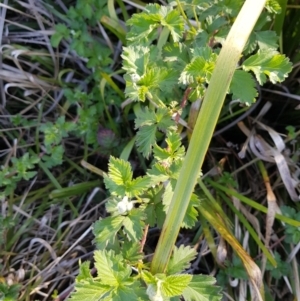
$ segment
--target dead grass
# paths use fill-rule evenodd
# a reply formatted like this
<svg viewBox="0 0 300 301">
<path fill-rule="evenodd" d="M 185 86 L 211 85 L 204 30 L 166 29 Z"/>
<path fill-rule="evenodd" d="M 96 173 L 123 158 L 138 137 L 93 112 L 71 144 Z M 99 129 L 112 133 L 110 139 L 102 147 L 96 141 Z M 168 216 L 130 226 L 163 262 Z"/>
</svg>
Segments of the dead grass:
<svg viewBox="0 0 300 301">
<path fill-rule="evenodd" d="M 1 199 L 1 216 L 10 217 L 12 224 L 4 230 L 4 241 L 0 264 L 0 282 L 21 285 L 19 300 L 64 300 L 70 291 L 78 270 L 78 261 L 91 259 L 93 250 L 91 227 L 95 221 L 105 214 L 103 205 L 106 199 L 106 192 L 98 187 L 88 192 L 77 193 L 58 199 L 48 197 L 53 190 L 93 180 L 94 176 L 80 166 L 80 160 L 90 154 L 93 165 L 106 165 L 107 158 L 102 156 L 82 139 L 71 137 L 63 140 L 67 155 L 63 164 L 52 169 L 39 164 L 36 175 L 29 181 L 20 181 L 10 195 Z M 283 223 L 275 219 L 275 214 L 280 212 L 280 205 L 290 206 L 299 212 L 300 174 L 299 159 L 300 155 L 299 122 L 300 118 L 299 91 L 299 66 L 284 85 L 264 88 L 261 92 L 261 99 L 256 107 L 241 118 L 229 116 L 227 110 L 224 115 L 228 120 L 219 125 L 208 155 L 206 166 L 207 175 L 217 176 L 225 170 L 231 174 L 238 184 L 235 190 L 267 208 L 266 216 L 248 204 L 244 204 L 232 195 L 229 199 L 243 215 L 273 255 L 276 250 L 290 267 L 291 276 L 274 281 L 266 271 L 266 286 L 273 294 L 275 300 L 300 300 L 299 273 L 299 243 L 295 245 L 283 243 Z M 91 85 L 85 81 L 95 70 L 86 66 L 87 59 L 78 55 L 70 46 L 71 41 L 63 40 L 57 49 L 51 46 L 50 40 L 55 24 L 66 21 L 63 16 L 67 11 L 67 3 L 58 0 L 51 6 L 48 2 L 30 0 L 12 1 L 4 0 L 0 7 L 0 154 L 1 166 L 10 167 L 11 158 L 20 156 L 30 151 L 41 157 L 45 154 L 42 135 L 39 129 L 42 125 L 56 120 L 58 116 L 64 115 L 68 120 L 77 123 L 78 117 L 66 99 L 63 87 L 81 87 L 84 92 L 90 91 Z M 193 273 L 208 273 L 217 276 L 221 266 L 234 255 L 219 235 L 209 228 L 212 240 L 207 239 L 193 231 L 181 234 L 180 242 L 197 244 L 199 256 L 192 269 Z M 113 51 L 111 66 L 114 73 L 112 77 L 121 87 L 124 83 L 119 71 L 121 43 L 99 23 L 93 30 L 101 37 L 100 41 Z M 255 259 L 265 261 L 253 243 L 245 226 L 233 213 L 223 206 L 232 222 L 236 237 Z M 247 282 L 233 277 L 228 285 L 241 300 L 247 288 Z M 117 105 L 110 107 L 102 121 L 103 126 L 110 122 L 110 113 L 117 120 L 121 113 Z M 16 126 L 12 122 L 12 117 L 17 115 L 27 120 L 29 124 Z M 217 266 L 211 255 L 211 249 L 215 249 L 219 261 Z M 154 247 L 155 239 L 148 239 L 149 254 Z M 294 126 L 295 132 L 289 134 L 285 127 L 289 125 Z M 139 7 L 130 1 L 124 1 L 129 8 Z M 82 106 L 84 102 L 77 101 L 75 105 Z M 132 160 L 141 165 L 136 157 Z M 220 199 L 220 190 L 215 192 Z M 227 294 L 227 300 L 233 299 Z M 228 107 L 237 105 L 232 103 Z"/>
</svg>

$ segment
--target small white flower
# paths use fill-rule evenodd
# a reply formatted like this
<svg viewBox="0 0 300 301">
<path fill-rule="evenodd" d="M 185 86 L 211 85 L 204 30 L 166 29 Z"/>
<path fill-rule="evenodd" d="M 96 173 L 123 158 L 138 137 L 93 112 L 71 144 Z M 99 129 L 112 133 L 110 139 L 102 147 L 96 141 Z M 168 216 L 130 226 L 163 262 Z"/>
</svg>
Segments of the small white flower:
<svg viewBox="0 0 300 301">
<path fill-rule="evenodd" d="M 153 301 L 163 301 L 164 299 L 161 293 L 161 288 L 160 290 L 161 285 L 161 281 L 159 281 L 158 280 L 157 285 L 154 284 L 150 284 L 148 287 L 146 292 L 149 297 L 150 300 Z"/>
<path fill-rule="evenodd" d="M 142 78 L 137 74 L 131 74 L 131 80 L 135 83 L 136 83 Z"/>
<path fill-rule="evenodd" d="M 123 201 L 120 201 L 117 205 L 118 212 L 121 214 L 125 214 L 133 208 L 133 202 L 128 201 L 128 196 L 124 196 L 122 200 Z"/>
</svg>

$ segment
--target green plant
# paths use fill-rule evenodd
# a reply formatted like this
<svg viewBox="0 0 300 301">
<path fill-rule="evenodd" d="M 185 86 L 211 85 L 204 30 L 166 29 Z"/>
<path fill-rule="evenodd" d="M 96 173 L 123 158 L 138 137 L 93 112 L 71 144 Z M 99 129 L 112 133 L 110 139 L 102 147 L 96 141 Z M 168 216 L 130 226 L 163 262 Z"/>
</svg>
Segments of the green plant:
<svg viewBox="0 0 300 301">
<path fill-rule="evenodd" d="M 285 242 L 294 244 L 298 244 L 300 241 L 300 228 L 287 224 L 285 227 Z M 282 213 L 286 216 L 295 220 L 299 220 L 300 216 L 300 212 L 297 213 L 296 210 L 290 207 L 286 206 L 282 206 L 281 209 Z"/>
<path fill-rule="evenodd" d="M 38 299 L 41 291 L 50 295 L 54 288 L 44 288 L 37 274 L 43 269 L 43 282 L 56 278 L 51 271 L 52 255 L 68 249 L 77 239 L 78 228 L 89 229 L 95 211 L 88 211 L 95 203 L 94 199 L 88 204 L 83 201 L 91 190 L 103 184 L 102 180 L 95 181 L 89 173 L 80 166 L 80 159 L 91 156 L 105 158 L 112 148 L 118 157 L 127 138 L 119 139 L 123 121 L 115 122 L 114 112 L 124 98 L 114 79 L 120 79 L 117 61 L 111 55 L 117 42 L 109 43 L 103 38 L 97 22 L 102 15 L 108 12 L 107 1 L 77 1 L 76 7 L 70 7 L 68 14 L 64 15 L 66 2 L 41 1 L 38 7 L 28 0 L 22 3 L 4 1 L 0 8 L 1 12 L 0 31 L 1 57 L 0 80 L 1 102 L 0 143 L 1 147 L 0 162 L 0 200 L 1 204 L 0 221 L 0 266 L 1 282 L 14 276 L 13 282 L 21 285 L 19 300 Z M 44 30 L 39 33 L 39 28 L 53 30 L 56 24 L 61 37 L 54 36 L 52 42 L 56 49 L 52 47 L 48 33 Z M 51 244 L 51 250 L 38 245 L 33 239 L 38 236 Z M 66 219 L 73 221 L 83 216 L 85 221 L 66 225 Z M 3 284 L 6 296 L 14 289 L 7 284 Z M 23 251 L 28 257 L 22 264 L 18 257 Z M 34 269 L 28 266 L 36 263 L 40 268 Z M 24 277 L 18 277 L 20 270 L 25 271 Z M 93 9 L 93 15 L 88 14 L 88 6 Z M 77 259 L 72 267 L 77 269 Z M 17 300 L 16 292 L 11 299 Z M 2 31 L 8 27 L 7 35 Z M 101 135 L 96 134 L 101 127 Z M 104 137 L 104 132 L 112 134 Z M 9 22 L 14 19 L 14 26 Z M 82 214 L 87 209 L 87 215 Z M 32 33 L 35 37 L 29 37 Z"/>
<path fill-rule="evenodd" d="M 62 88 L 66 99 L 64 106 L 56 119 L 47 122 L 41 118 L 49 109 L 46 98 L 41 101 L 37 119 L 31 119 L 21 114 L 14 114 L 10 115 L 10 121 L 14 127 L 31 130 L 36 129 L 35 138 L 36 147 L 34 152 L 26 153 L 22 156 L 18 153 L 10 159 L 10 155 L 0 169 L 0 198 L 6 197 L 13 193 L 21 179 L 28 181 L 33 178 L 37 171 L 39 161 L 43 162 L 45 167 L 50 169 L 61 165 L 65 162 L 64 157 L 66 148 L 63 140 L 71 135 L 84 140 L 85 157 L 87 154 L 88 145 L 92 145 L 94 152 L 99 146 L 96 134 L 101 123 L 107 125 L 107 130 L 113 130 L 116 136 L 119 130 L 117 125 L 113 121 L 106 106 L 119 106 L 124 97 L 111 79 L 112 70 L 110 66 L 112 62 L 110 49 L 90 32 L 90 27 L 95 25 L 98 20 L 107 13 L 107 1 L 77 1 L 76 5 L 69 8 L 66 16 L 61 16 L 53 7 L 49 6 L 49 10 L 55 15 L 59 14 L 59 19 L 66 23 L 58 23 L 55 27 L 56 31 L 51 37 L 52 46 L 57 47 L 64 41 L 70 43 L 70 49 L 78 56 L 82 56 L 86 63 L 87 68 L 94 68 L 93 74 L 88 70 L 89 76 L 84 78 L 84 85 L 91 85 L 91 90 L 87 92 L 71 83 L 64 82 L 63 76 L 71 70 L 70 68 L 63 69 L 55 78 L 46 78 L 42 76 L 37 76 L 38 79 Z M 42 52 L 34 52 L 30 59 L 35 63 L 42 65 L 46 70 L 51 69 L 51 64 L 44 56 Z M 12 60 L 14 48 L 8 48 L 3 53 L 4 59 Z M 69 120 L 67 112 L 70 108 L 75 110 L 77 117 L 76 121 Z M 25 52 L 24 56 L 34 50 L 29 47 L 23 47 L 15 45 L 16 50 Z M 106 156 L 112 146 L 104 146 L 98 151 Z M 16 132 L 12 131 L 7 134 L 12 140 Z M 115 149 L 115 154 L 119 155 L 121 150 Z M 20 145 L 26 145 L 25 140 L 21 140 Z M 98 84 L 101 80 L 101 90 Z M 106 117 L 110 122 L 106 123 Z M 54 99 L 50 96 L 51 102 Z M 35 135 L 30 131 L 31 136 Z"/>
<path fill-rule="evenodd" d="M 11 160 L 12 166 L 1 166 L 0 175 L 0 186 L 3 190 L 0 194 L 0 198 L 4 199 L 8 195 L 10 195 L 14 191 L 16 187 L 18 182 L 23 179 L 24 180 L 29 180 L 36 175 L 36 171 L 32 170 L 39 161 L 40 159 L 35 155 L 29 155 L 29 153 L 25 153 L 22 157 L 18 158 L 12 158 Z"/>
<path fill-rule="evenodd" d="M 9 286 L 4 283 L 0 283 L 0 300 L 7 301 L 12 301 L 17 300 L 18 294 L 19 294 L 20 286 L 21 285 L 14 284 L 10 286 Z"/>
<path fill-rule="evenodd" d="M 225 98 L 227 94 L 245 104 L 253 103 L 257 94 L 254 77 L 261 86 L 269 79 L 273 83 L 284 81 L 292 67 L 287 58 L 277 52 L 277 37 L 267 29 L 271 21 L 271 12 L 279 13 L 278 3 L 269 1 L 263 14 L 264 1 L 254 5 L 247 0 L 232 27 L 233 22 L 242 6 L 242 1 L 223 1 L 191 3 L 177 1 L 167 6 L 152 4 L 147 5 L 144 12 L 132 16 L 127 23 L 130 27 L 127 36 L 127 44 L 122 54 L 126 85 L 125 94 L 138 103 L 133 106 L 135 112 L 136 146 L 145 158 L 152 158 L 152 163 L 145 176 L 134 177 L 130 163 L 111 156 L 108 173 L 104 175 L 104 183 L 112 195 L 105 206 L 110 215 L 94 224 L 95 243 L 98 249 L 94 257 L 98 276 L 93 278 L 89 271 L 89 264 L 82 264 L 71 300 L 81 300 L 88 294 L 88 300 L 175 300 L 180 300 L 181 296 L 186 300 L 220 300 L 219 289 L 211 285 L 214 281 L 212 277 L 184 274 L 196 254 L 192 247 L 173 247 L 180 228 L 193 228 L 199 218 L 207 220 L 235 249 L 242 261 L 258 297 L 263 298 L 262 280 L 259 269 L 233 236 L 224 215 L 202 182 L 198 182 L 205 196 L 210 202 L 201 203 L 200 194 L 193 190 L 200 175 L 200 169 Z M 143 261 L 143 249 L 149 226 L 160 225 L 164 221 L 161 235 L 151 264 Z M 187 124 L 183 119 L 190 106 L 190 114 L 198 114 L 188 103 L 205 97 L 197 121 Z M 185 126 L 189 134 L 194 131 L 186 154 L 180 134 L 181 125 Z M 212 216 L 210 209 L 220 212 L 221 221 Z"/>
</svg>

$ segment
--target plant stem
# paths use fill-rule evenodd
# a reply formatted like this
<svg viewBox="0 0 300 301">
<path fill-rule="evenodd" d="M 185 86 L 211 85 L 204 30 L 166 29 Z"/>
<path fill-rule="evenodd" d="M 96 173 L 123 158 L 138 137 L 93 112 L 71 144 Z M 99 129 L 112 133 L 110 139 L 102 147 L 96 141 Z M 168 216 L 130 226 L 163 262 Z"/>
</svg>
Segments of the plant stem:
<svg viewBox="0 0 300 301">
<path fill-rule="evenodd" d="M 179 177 L 166 218 L 151 265 L 151 271 L 153 274 L 165 272 L 173 247 L 175 243 L 195 185 L 201 168 L 221 110 L 227 92 L 234 72 L 244 47 L 253 28 L 264 7 L 266 0 L 246 0 L 236 20 L 231 29 L 219 55 L 216 66 L 214 71 L 201 108 L 184 162 Z"/>
</svg>

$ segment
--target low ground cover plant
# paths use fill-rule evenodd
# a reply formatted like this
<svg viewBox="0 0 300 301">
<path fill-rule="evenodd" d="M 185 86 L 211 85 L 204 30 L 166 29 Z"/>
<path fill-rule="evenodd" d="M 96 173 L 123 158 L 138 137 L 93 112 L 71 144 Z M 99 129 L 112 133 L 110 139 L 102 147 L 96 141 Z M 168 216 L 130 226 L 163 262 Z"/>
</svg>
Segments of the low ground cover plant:
<svg viewBox="0 0 300 301">
<path fill-rule="evenodd" d="M 288 259 L 294 266 L 290 272 L 286 261 L 282 261 L 280 252 L 269 250 L 273 226 L 279 223 L 285 232 L 284 250 L 292 251 L 299 242 L 297 212 L 289 207 L 278 208 L 270 182 L 267 162 L 273 162 L 277 165 L 288 199 L 294 202 L 299 201 L 296 184 L 297 170 L 298 129 L 289 126 L 286 140 L 264 123 L 262 118 L 270 108 L 268 101 L 261 107 L 256 120 L 242 121 L 251 111 L 250 107 L 261 101 L 261 86 L 268 82 L 274 84 L 284 82 L 293 66 L 287 57 L 280 53 L 278 36 L 271 28 L 279 29 L 283 21 L 277 18 L 283 8 L 277 1 L 262 1 L 254 4 L 248 1 L 184 2 L 177 1 L 166 4 L 149 4 L 130 17 L 123 2 L 119 1 L 117 11 L 112 2 L 77 1 L 75 6 L 66 9 L 67 23 L 55 7 L 46 7 L 61 20 L 48 42 L 57 50 L 66 46 L 76 57 L 68 60 L 68 64 L 76 64 L 88 75 L 78 84 L 77 75 L 73 69 L 55 70 L 55 81 L 49 74 L 50 60 L 35 59 L 45 68 L 44 77 L 37 77 L 44 89 L 51 83 L 52 90 L 36 108 L 37 120 L 18 114 L 11 115 L 10 122 L 16 128 L 28 129 L 28 135 L 34 133 L 35 147 L 5 162 L 1 171 L 2 199 L 11 204 L 8 208 L 12 211 L 21 180 L 38 179 L 37 165 L 51 181 L 50 188 L 36 192 L 43 194 L 50 190 L 54 206 L 61 199 L 75 220 L 81 218 L 77 207 L 85 202 L 83 197 L 77 205 L 73 204 L 74 196 L 101 185 L 106 188 L 105 213 L 87 231 L 94 235 L 93 270 L 89 260 L 81 263 L 70 300 L 215 300 L 237 295 L 254 300 L 272 300 L 271 279 L 291 279 L 295 277 L 290 293 L 299 296 L 297 259 L 293 256 Z M 214 159 L 215 164 L 205 176 L 201 170 L 216 125 L 222 133 L 222 124 L 238 115 L 244 118 L 234 120 L 247 138 L 249 157 L 255 155 L 261 160 L 251 161 L 265 186 L 267 203 L 262 205 L 243 195 L 238 189 L 243 181 L 224 170 L 226 158 Z M 8 251 L 17 241 L 11 236 L 16 222 L 9 216 L 3 219 L 2 237 Z M 211 257 L 204 265 L 217 266 L 216 278 L 202 273 L 200 246 L 209 248 Z M 71 170 L 76 170 L 86 181 L 62 189 L 60 180 L 70 175 Z M 53 94 L 56 88 L 63 92 L 54 99 L 65 99 L 59 108 L 60 114 L 51 121 L 45 118 L 52 110 Z M 283 161 L 282 151 L 290 141 L 294 141 L 293 160 Z M 3 296 L 17 298 L 18 286 L 2 286 Z M 83 145 L 77 150 L 74 162 L 68 158 L 75 139 L 82 138 Z M 266 216 L 265 233 L 261 232 L 258 218 L 252 213 L 254 209 Z M 16 49 L 3 47 L 4 57 L 15 62 Z M 115 68 L 111 53 L 114 48 L 122 60 L 122 69 Z M 97 23 L 106 41 L 107 46 L 90 31 Z M 70 227 L 63 229 L 56 248 L 62 246 Z M 230 282 L 232 278 L 238 279 L 239 289 L 237 293 L 232 292 Z M 271 138 L 267 142 L 258 135 L 259 130 L 268 132 Z M 64 177 L 62 170 L 56 168 L 67 164 L 71 167 Z M 56 226 L 59 230 L 64 214 L 62 210 Z M 122 48 L 112 43 L 113 38 L 124 43 Z M 101 159 L 99 164 L 91 164 L 95 156 Z M 26 55 L 28 50 L 20 49 L 17 55 Z M 24 146 L 26 142 L 21 135 L 19 144 Z M 53 173 L 54 170 L 60 175 L 58 181 Z M 110 31 L 110 37 L 105 34 L 104 27 Z M 95 180 L 88 170 L 98 175 Z M 239 159 L 246 156 L 241 149 Z M 55 292 L 52 298 L 61 298 Z M 29 110 L 26 103 L 23 110 Z M 183 241 L 186 235 L 189 243 Z"/>
</svg>

